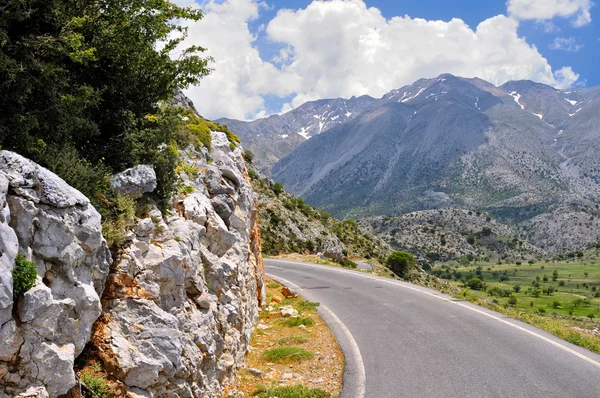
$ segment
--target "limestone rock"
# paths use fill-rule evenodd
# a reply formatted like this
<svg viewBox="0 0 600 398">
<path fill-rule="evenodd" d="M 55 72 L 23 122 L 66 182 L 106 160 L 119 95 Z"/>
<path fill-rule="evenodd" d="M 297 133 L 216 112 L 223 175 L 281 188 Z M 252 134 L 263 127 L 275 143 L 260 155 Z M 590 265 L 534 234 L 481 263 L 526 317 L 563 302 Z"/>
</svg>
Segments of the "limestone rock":
<svg viewBox="0 0 600 398">
<path fill-rule="evenodd" d="M 0 284 L 0 353 L 0 396 L 57 396 L 65 393 L 75 385 L 74 361 L 89 340 L 93 324 L 101 313 L 100 299 L 111 262 L 110 252 L 102 236 L 100 216 L 86 197 L 49 171 L 12 152 L 0 151 Z M 12 272 L 16 256 L 19 251 L 37 266 L 38 279 L 30 290 L 14 299 L 12 289 Z"/>
<path fill-rule="evenodd" d="M 131 397 L 221 397 L 224 383 L 237 373 L 248 347 L 251 332 L 258 315 L 259 304 L 264 303 L 265 295 L 262 277 L 263 273 L 254 193 L 245 174 L 245 165 L 240 150 L 232 151 L 224 133 L 213 133 L 213 148 L 210 153 L 190 147 L 181 152 L 182 162 L 199 171 L 198 176 L 179 175 L 194 191 L 174 198 L 174 208 L 164 216 L 155 208 L 147 218 L 136 220 L 130 244 L 122 249 L 108 278 L 103 301 L 105 315 L 95 325 L 92 341 L 107 371 L 125 384 Z"/>
<path fill-rule="evenodd" d="M 294 298 L 298 297 L 298 294 L 292 290 L 287 287 L 284 286 L 281 290 L 281 294 L 286 298 Z"/>
<path fill-rule="evenodd" d="M 288 305 L 284 306 L 282 306 L 280 310 L 282 316 L 287 317 L 294 317 L 298 315 L 298 311 L 293 308 L 292 306 Z"/>
<path fill-rule="evenodd" d="M 111 177 L 110 182 L 111 187 L 117 192 L 121 194 L 126 194 L 136 198 L 141 196 L 145 193 L 149 193 L 155 190 L 157 186 L 157 178 L 153 166 L 147 165 L 139 165 L 126 170 Z"/>
</svg>

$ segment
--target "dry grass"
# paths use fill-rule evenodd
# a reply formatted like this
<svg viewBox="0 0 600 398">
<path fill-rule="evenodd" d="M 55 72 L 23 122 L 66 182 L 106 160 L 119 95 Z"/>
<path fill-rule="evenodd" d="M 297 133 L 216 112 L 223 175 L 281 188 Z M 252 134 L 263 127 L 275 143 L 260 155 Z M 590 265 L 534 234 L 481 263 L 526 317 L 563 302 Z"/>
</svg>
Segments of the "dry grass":
<svg viewBox="0 0 600 398">
<path fill-rule="evenodd" d="M 296 397 L 295 391 L 311 391 L 317 388 L 336 397 L 341 392 L 344 358 L 336 339 L 316 311 L 317 303 L 308 302 L 300 297 L 292 299 L 282 299 L 279 303 L 271 302 L 272 297 L 282 298 L 281 291 L 282 286 L 273 280 L 267 278 L 267 297 L 271 307 L 260 312 L 259 323 L 251 337 L 251 348 L 246 357 L 245 369 L 240 370 L 239 374 L 233 384 L 227 387 L 223 395 L 226 398 L 231 391 L 238 391 L 248 397 L 261 390 L 259 386 L 267 386 L 268 390 L 281 386 L 286 387 L 286 394 L 293 392 L 292 397 Z M 315 354 L 311 359 L 309 355 L 302 355 L 302 360 L 276 362 L 272 357 L 272 353 L 280 354 L 282 347 L 286 352 L 290 351 Z M 279 308 L 284 305 L 292 305 L 301 315 L 297 318 L 282 318 Z M 289 319 L 301 319 L 303 326 L 286 326 L 283 322 L 294 323 Z M 256 376 L 247 371 L 252 368 L 260 370 L 263 376 Z M 304 394 L 297 397 L 321 396 L 321 395 Z M 291 373 L 291 378 L 285 379 L 284 375 L 289 376 Z M 270 363 L 266 356 L 272 358 Z"/>
</svg>

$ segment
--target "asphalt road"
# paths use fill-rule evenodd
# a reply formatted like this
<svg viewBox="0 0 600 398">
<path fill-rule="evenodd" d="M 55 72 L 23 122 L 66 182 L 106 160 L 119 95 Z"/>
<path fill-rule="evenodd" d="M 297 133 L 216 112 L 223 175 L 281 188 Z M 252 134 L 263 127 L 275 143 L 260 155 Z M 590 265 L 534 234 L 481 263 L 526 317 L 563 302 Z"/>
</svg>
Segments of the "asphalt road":
<svg viewBox="0 0 600 398">
<path fill-rule="evenodd" d="M 331 267 L 286 261 L 264 260 L 267 274 L 294 288 L 306 299 L 321 302 L 320 312 L 335 333 L 346 356 L 343 397 L 510 397 L 600 397 L 600 356 L 554 337 L 548 333 L 500 314 L 425 288 L 368 274 Z"/>
</svg>

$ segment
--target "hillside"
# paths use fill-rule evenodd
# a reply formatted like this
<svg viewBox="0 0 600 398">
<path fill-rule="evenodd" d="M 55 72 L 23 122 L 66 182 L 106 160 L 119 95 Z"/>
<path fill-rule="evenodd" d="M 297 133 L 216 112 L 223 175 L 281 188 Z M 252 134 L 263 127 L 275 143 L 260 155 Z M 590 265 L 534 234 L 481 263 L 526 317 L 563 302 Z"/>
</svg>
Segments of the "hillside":
<svg viewBox="0 0 600 398">
<path fill-rule="evenodd" d="M 382 262 L 392 249 L 381 239 L 366 231 L 352 220 L 341 221 L 334 218 L 328 213 L 306 204 L 303 200 L 288 193 L 278 185 L 274 185 L 273 181 L 251 166 L 250 173 L 252 184 L 257 196 L 258 206 L 258 221 L 261 232 L 262 246 L 262 252 L 266 255 L 277 255 L 283 253 L 297 253 L 318 254 L 344 265 L 351 265 L 350 260 L 359 258 L 364 259 L 376 259 Z"/>
<path fill-rule="evenodd" d="M 511 260 L 515 261 L 541 257 L 547 255 L 546 251 L 520 238 L 518 228 L 504 224 L 483 213 L 460 209 L 444 208 L 446 209 L 420 211 L 396 217 L 388 217 L 384 216 L 362 219 L 359 223 L 364 229 L 378 235 L 386 241 L 395 249 L 410 251 L 429 262 L 456 260 L 462 261 L 466 259 L 470 261 L 475 260 L 496 261 Z"/>
</svg>

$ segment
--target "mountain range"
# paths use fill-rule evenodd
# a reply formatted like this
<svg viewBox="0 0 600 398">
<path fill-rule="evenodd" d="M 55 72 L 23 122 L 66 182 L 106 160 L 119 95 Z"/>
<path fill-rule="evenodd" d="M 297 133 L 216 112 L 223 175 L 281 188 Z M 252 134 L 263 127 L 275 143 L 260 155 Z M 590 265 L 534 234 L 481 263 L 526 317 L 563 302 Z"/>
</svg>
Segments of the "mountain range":
<svg viewBox="0 0 600 398">
<path fill-rule="evenodd" d="M 379 99 L 368 97 L 323 100 L 307 103 L 287 113 L 251 122 L 223 120 L 255 154 L 257 165 L 292 192 L 342 218 L 405 214 L 414 211 L 451 207 L 482 210 L 503 221 L 521 225 L 525 235 L 538 235 L 537 245 L 568 247 L 591 243 L 598 238 L 599 231 L 578 230 L 578 225 L 587 225 L 597 217 L 600 187 L 600 87 L 561 90 L 529 81 L 512 81 L 498 87 L 479 78 L 469 79 L 445 74 L 433 79 L 421 79 L 413 84 L 391 91 Z M 573 244 L 554 242 L 551 236 L 565 229 L 577 235 Z"/>
</svg>

